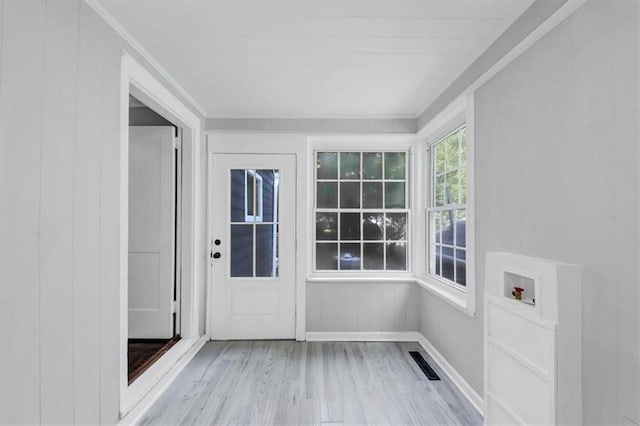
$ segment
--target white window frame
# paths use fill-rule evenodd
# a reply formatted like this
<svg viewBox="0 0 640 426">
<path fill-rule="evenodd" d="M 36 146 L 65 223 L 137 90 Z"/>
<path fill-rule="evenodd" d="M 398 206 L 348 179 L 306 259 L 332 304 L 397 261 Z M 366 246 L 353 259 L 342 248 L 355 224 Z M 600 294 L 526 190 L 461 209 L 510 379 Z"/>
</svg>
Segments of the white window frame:
<svg viewBox="0 0 640 426">
<path fill-rule="evenodd" d="M 244 183 L 245 187 L 244 208 L 246 222 L 263 222 L 263 178 L 254 170 L 245 170 Z M 249 186 L 249 174 L 253 177 L 255 186 L 253 191 L 254 205 L 255 210 L 253 215 L 249 214 L 248 192 Z"/>
<path fill-rule="evenodd" d="M 426 186 L 424 215 L 425 231 L 425 263 L 424 278 L 417 280 L 419 285 L 471 316 L 475 316 L 476 298 L 475 259 L 475 202 L 474 171 L 475 146 L 474 141 L 474 95 L 470 93 L 461 97 L 425 127 L 418 135 L 424 140 L 425 158 L 425 175 L 423 180 Z M 429 272 L 429 264 L 431 253 L 430 243 L 432 230 L 429 221 L 429 212 L 440 208 L 431 205 L 432 193 L 434 188 L 431 153 L 432 147 L 445 137 L 463 126 L 466 128 L 467 162 L 467 178 L 466 221 L 466 287 Z M 452 205 L 448 207 L 463 207 Z"/>
<path fill-rule="evenodd" d="M 416 178 L 413 172 L 415 168 L 414 147 L 415 135 L 369 135 L 365 137 L 357 135 L 354 136 L 342 136 L 315 138 L 310 138 L 309 155 L 310 159 L 309 192 L 309 199 L 312 216 L 309 225 L 310 242 L 312 247 L 309 253 L 308 263 L 309 267 L 308 282 L 337 282 L 366 280 L 362 282 L 397 280 L 402 279 L 414 281 L 413 264 L 413 246 L 415 239 L 413 234 L 414 206 L 415 195 L 413 182 Z M 406 245 L 406 270 L 319 270 L 315 269 L 316 245 L 316 220 L 316 202 L 315 197 L 316 187 L 315 168 L 316 170 L 316 152 L 406 152 L 405 198 L 406 205 L 402 212 L 406 212 L 407 216 Z M 334 209 L 339 213 L 340 209 Z"/>
<path fill-rule="evenodd" d="M 442 143 L 452 135 L 466 128 L 466 123 L 463 123 L 447 133 L 435 142 L 428 145 L 427 149 L 428 153 L 427 157 L 429 174 L 428 184 L 429 188 L 427 199 L 426 215 L 427 227 L 427 236 L 432 237 L 435 231 L 434 226 L 430 219 L 430 214 L 437 212 L 455 212 L 459 210 L 466 210 L 467 204 L 446 203 L 440 206 L 435 205 L 435 195 L 436 183 L 434 180 L 435 151 L 434 147 Z M 454 265 L 453 271 L 454 275 L 453 281 L 441 275 L 431 273 L 430 266 L 437 256 L 431 246 L 431 237 L 427 241 L 426 253 L 427 251 L 426 274 L 431 277 L 442 280 L 447 284 L 466 292 L 466 285 L 462 285 L 457 282 L 457 268 L 454 260 Z M 453 241 L 451 246 L 445 246 L 441 240 L 440 245 L 441 249 L 450 248 L 454 250 L 454 258 L 456 258 L 457 240 L 455 221 L 452 224 Z M 442 274 L 442 255 L 440 261 L 440 269 Z M 466 252 L 466 243 L 465 245 L 465 254 Z M 466 267 L 465 265 L 465 276 L 466 274 Z"/>
</svg>

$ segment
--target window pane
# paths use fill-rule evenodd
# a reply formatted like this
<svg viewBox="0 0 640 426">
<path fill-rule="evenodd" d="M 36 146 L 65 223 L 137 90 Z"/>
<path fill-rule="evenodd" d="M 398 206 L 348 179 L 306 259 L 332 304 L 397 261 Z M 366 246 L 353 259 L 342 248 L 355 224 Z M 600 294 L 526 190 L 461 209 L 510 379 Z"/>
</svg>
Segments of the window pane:
<svg viewBox="0 0 640 426">
<path fill-rule="evenodd" d="M 387 264 L 386 270 L 406 270 L 406 243 L 386 243 L 386 256 Z"/>
<path fill-rule="evenodd" d="M 385 182 L 385 208 L 405 208 L 405 182 Z"/>
<path fill-rule="evenodd" d="M 340 182 L 340 208 L 360 208 L 360 182 Z"/>
<path fill-rule="evenodd" d="M 464 166 L 458 171 L 460 182 L 460 203 L 462 204 L 466 204 L 467 200 L 467 175 L 466 166 Z"/>
<path fill-rule="evenodd" d="M 442 248 L 440 245 L 436 245 L 434 249 L 435 254 L 433 267 L 434 267 L 432 273 L 435 273 L 437 275 L 441 275 L 441 262 Z"/>
<path fill-rule="evenodd" d="M 338 237 L 337 226 L 337 213 L 316 213 L 316 240 L 331 240 L 335 241 Z"/>
<path fill-rule="evenodd" d="M 396 153 L 385 153 L 384 156 L 385 168 L 384 166 L 385 171 L 384 175 L 385 179 L 405 179 L 405 152 L 398 152 Z"/>
<path fill-rule="evenodd" d="M 435 206 L 443 206 L 445 203 L 445 176 L 444 175 L 436 177 L 435 182 Z"/>
<path fill-rule="evenodd" d="M 445 204 L 457 204 L 460 202 L 459 191 L 459 181 L 458 170 L 452 172 L 448 172 L 446 175 L 445 201 Z"/>
<path fill-rule="evenodd" d="M 435 157 L 435 162 L 434 166 L 436 174 L 441 174 L 444 172 L 445 164 L 445 155 L 443 145 L 442 143 L 438 143 L 434 145 Z"/>
<path fill-rule="evenodd" d="M 361 269 L 360 243 L 344 243 L 340 245 L 340 269 L 343 270 L 357 269 Z"/>
<path fill-rule="evenodd" d="M 391 241 L 398 240 L 406 240 L 407 214 L 405 213 L 387 213 L 386 218 L 386 239 Z"/>
<path fill-rule="evenodd" d="M 455 259 L 456 265 L 456 282 L 461 285 L 466 286 L 466 251 L 457 249 L 455 251 L 456 255 Z"/>
<path fill-rule="evenodd" d="M 382 153 L 378 152 L 374 153 L 368 152 L 363 154 L 363 179 L 382 179 Z"/>
<path fill-rule="evenodd" d="M 382 208 L 382 182 L 363 182 L 363 208 Z"/>
<path fill-rule="evenodd" d="M 444 147 L 446 151 L 445 158 L 446 156 L 445 171 L 450 171 L 458 169 L 459 161 L 459 155 L 458 157 L 459 149 L 459 145 L 458 132 L 450 135 L 444 143 Z"/>
<path fill-rule="evenodd" d="M 254 195 L 255 183 L 255 170 L 246 170 L 246 198 L 245 202 L 246 208 L 246 216 L 254 216 L 254 207 L 255 199 Z"/>
<path fill-rule="evenodd" d="M 253 225 L 231 225 L 231 236 L 230 253 L 231 277 L 253 277 Z"/>
<path fill-rule="evenodd" d="M 277 216 L 278 208 L 277 208 L 279 184 L 279 175 L 278 170 L 257 170 L 257 175 L 262 178 L 261 191 L 258 191 L 258 195 L 262 197 L 258 204 L 261 209 L 258 213 L 262 213 L 262 222 L 277 222 L 278 220 Z"/>
<path fill-rule="evenodd" d="M 447 211 L 442 211 L 440 216 L 441 222 L 442 227 L 440 232 L 441 236 L 441 240 L 442 244 L 449 245 L 453 245 L 453 229 L 452 224 L 455 217 L 455 210 L 449 210 Z"/>
<path fill-rule="evenodd" d="M 245 222 L 245 170 L 230 170 L 230 216 L 232 222 Z"/>
<path fill-rule="evenodd" d="M 337 182 L 317 182 L 317 208 L 337 208 L 338 204 L 337 189 Z"/>
<path fill-rule="evenodd" d="M 441 241 L 441 235 L 442 227 L 441 220 L 440 215 L 441 217 L 441 212 L 430 212 L 430 215 L 432 219 L 433 223 L 434 234 L 435 235 L 431 236 L 431 240 L 440 243 Z"/>
<path fill-rule="evenodd" d="M 384 240 L 384 215 L 381 213 L 365 213 L 363 220 L 363 240 L 376 240 L 380 241 Z"/>
<path fill-rule="evenodd" d="M 316 246 L 316 270 L 337 270 L 338 248 L 337 243 L 317 243 Z"/>
<path fill-rule="evenodd" d="M 256 227 L 256 277 L 278 277 L 278 239 L 277 225 L 267 224 L 258 224 Z"/>
<path fill-rule="evenodd" d="M 461 152 L 460 158 L 459 169 L 466 169 L 467 159 L 467 153 L 466 132 L 466 128 L 464 128 L 459 132 L 460 146 L 460 154 Z"/>
<path fill-rule="evenodd" d="M 340 216 L 340 240 L 360 240 L 360 213 L 341 213 Z"/>
<path fill-rule="evenodd" d="M 340 154 L 340 177 L 343 179 L 360 179 L 360 153 L 350 152 L 344 152 Z"/>
<path fill-rule="evenodd" d="M 441 258 L 442 264 L 442 275 L 443 277 L 452 281 L 454 280 L 454 249 L 450 247 L 442 247 L 442 260 Z"/>
<path fill-rule="evenodd" d="M 456 211 L 455 218 L 456 216 L 456 243 L 455 245 L 462 248 L 466 247 L 466 209 L 461 209 Z"/>
<path fill-rule="evenodd" d="M 317 179 L 337 179 L 337 152 L 318 152 L 317 155 L 317 162 L 316 167 L 317 175 Z"/>
<path fill-rule="evenodd" d="M 364 269 L 373 270 L 379 270 L 384 269 L 384 243 L 365 243 L 363 249 L 363 265 Z"/>
</svg>

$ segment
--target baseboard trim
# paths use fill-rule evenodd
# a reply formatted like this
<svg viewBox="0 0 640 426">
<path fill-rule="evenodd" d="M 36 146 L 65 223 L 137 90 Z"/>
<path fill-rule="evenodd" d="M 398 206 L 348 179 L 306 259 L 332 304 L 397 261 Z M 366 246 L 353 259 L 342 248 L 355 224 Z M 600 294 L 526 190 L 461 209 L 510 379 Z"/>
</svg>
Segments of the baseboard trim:
<svg viewBox="0 0 640 426">
<path fill-rule="evenodd" d="M 379 342 L 417 342 L 417 332 L 306 332 L 306 341 L 351 341 L 356 342 L 360 341 Z"/>
<path fill-rule="evenodd" d="M 199 338 L 180 358 L 173 366 L 151 390 L 117 423 L 120 425 L 134 425 L 138 424 L 142 417 L 164 392 L 186 366 L 210 339 L 208 335 L 204 335 Z"/>
<path fill-rule="evenodd" d="M 448 377 L 451 381 L 470 402 L 479 413 L 484 416 L 484 403 L 483 399 L 446 359 L 437 350 L 426 338 L 422 333 L 416 333 L 417 337 L 417 341 Z"/>
<path fill-rule="evenodd" d="M 471 403 L 476 410 L 482 415 L 484 415 L 484 402 L 482 398 L 444 357 L 436 349 L 426 338 L 422 333 L 414 331 L 410 332 L 306 332 L 306 340 L 315 342 L 320 341 L 343 341 L 347 342 L 351 341 L 356 342 L 362 341 L 375 342 L 415 342 L 420 345 L 460 391 Z"/>
</svg>

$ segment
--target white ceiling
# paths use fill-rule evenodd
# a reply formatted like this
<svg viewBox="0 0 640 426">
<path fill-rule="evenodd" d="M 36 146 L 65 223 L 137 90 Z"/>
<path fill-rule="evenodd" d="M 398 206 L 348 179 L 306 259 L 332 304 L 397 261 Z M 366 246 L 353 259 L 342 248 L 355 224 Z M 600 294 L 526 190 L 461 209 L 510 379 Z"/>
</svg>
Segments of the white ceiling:
<svg viewBox="0 0 640 426">
<path fill-rule="evenodd" d="M 532 4 L 534 0 L 480 0 L 350 1 L 328 0 L 234 1 L 100 0 L 103 6 L 186 90 L 207 112 L 209 117 L 222 118 L 415 118 L 521 14 Z"/>
</svg>

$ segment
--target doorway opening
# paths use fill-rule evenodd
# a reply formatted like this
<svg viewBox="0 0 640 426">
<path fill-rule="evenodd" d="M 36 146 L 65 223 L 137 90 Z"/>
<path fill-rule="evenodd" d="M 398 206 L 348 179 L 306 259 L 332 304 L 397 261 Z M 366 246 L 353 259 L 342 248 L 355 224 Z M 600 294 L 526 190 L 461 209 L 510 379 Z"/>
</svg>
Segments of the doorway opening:
<svg viewBox="0 0 640 426">
<path fill-rule="evenodd" d="M 119 362 L 120 416 L 124 419 L 135 419 L 209 339 L 204 333 L 205 227 L 203 217 L 202 175 L 205 161 L 202 155 L 202 120 L 146 68 L 125 51 L 121 59 L 120 110 L 119 249 L 119 284 L 120 302 L 118 308 L 120 323 L 118 338 L 120 358 Z M 170 343 L 147 359 L 146 369 L 129 383 L 129 347 L 130 339 L 161 339 Z M 159 115 L 164 121 L 156 123 L 138 120 L 132 112 L 130 123 L 131 103 L 140 102 L 155 114 L 146 111 L 142 115 Z M 163 278 L 163 290 L 141 279 L 143 285 L 130 289 L 130 277 L 151 276 L 150 270 Z M 145 167 L 139 168 L 131 167 L 130 159 L 138 148 L 142 153 L 138 158 L 154 157 L 157 163 L 142 162 Z M 173 140 L 173 142 L 157 144 L 142 143 L 135 147 L 129 142 L 134 131 L 137 139 L 150 138 Z M 139 196 L 134 196 L 130 181 L 140 183 Z M 141 201 L 145 199 L 156 201 L 158 212 Z M 128 205 L 136 203 L 139 209 L 130 209 Z M 144 283 L 156 291 L 145 291 Z M 133 252 L 139 258 L 131 261 Z M 145 184 L 154 190 L 145 191 Z M 137 212 L 135 217 L 130 217 L 131 212 Z M 130 228 L 139 235 L 130 234 Z"/>
<path fill-rule="evenodd" d="M 133 95 L 129 94 L 129 118 L 128 241 L 128 307 L 127 376 L 129 386 L 180 340 L 181 310 L 180 244 L 182 161 L 182 129 L 164 117 Z"/>
</svg>

